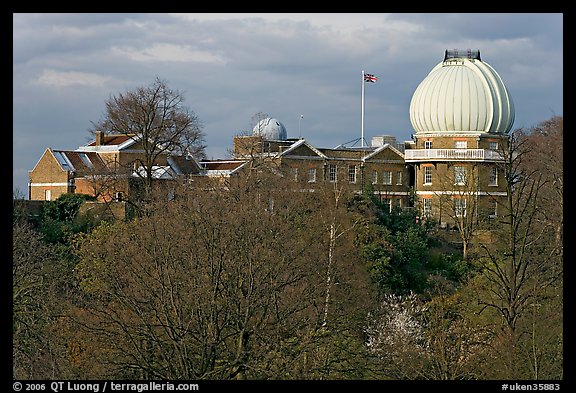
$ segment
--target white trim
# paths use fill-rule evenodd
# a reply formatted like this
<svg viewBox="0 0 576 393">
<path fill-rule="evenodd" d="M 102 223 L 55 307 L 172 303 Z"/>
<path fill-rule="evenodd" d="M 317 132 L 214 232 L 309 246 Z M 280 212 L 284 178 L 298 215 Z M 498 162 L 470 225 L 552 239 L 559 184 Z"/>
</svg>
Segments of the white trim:
<svg viewBox="0 0 576 393">
<path fill-rule="evenodd" d="M 375 190 L 373 193 L 376 195 L 382 195 L 401 196 L 407 196 L 411 194 L 409 192 L 401 191 L 389 191 Z"/>
<path fill-rule="evenodd" d="M 307 147 L 319 156 L 326 159 L 327 158 L 329 158 L 320 151 L 313 146 L 308 143 L 305 139 L 300 139 L 300 140 L 291 145 L 289 148 L 281 152 L 278 156 L 283 156 L 300 146 L 304 145 Z"/>
<path fill-rule="evenodd" d="M 404 154 L 396 148 L 391 145 L 387 143 L 378 148 L 368 155 L 362 158 L 362 161 L 365 161 L 369 159 L 373 156 L 384 150 L 388 148 L 398 155 L 402 158 L 402 163 L 404 158 Z M 373 162 L 377 162 L 376 159 L 375 161 L 371 161 Z M 395 161 L 397 160 L 392 160 Z"/>
<path fill-rule="evenodd" d="M 94 166 L 85 152 L 78 152 L 78 154 L 80 158 L 86 166 L 90 169 L 94 169 Z"/>
<path fill-rule="evenodd" d="M 28 183 L 28 186 L 35 187 L 43 187 L 50 186 L 55 187 L 72 186 L 75 184 L 68 182 L 63 182 L 59 183 Z"/>
<path fill-rule="evenodd" d="M 248 161 L 247 161 L 243 163 L 236 168 L 230 171 L 230 175 L 231 175 L 238 171 L 246 165 L 247 165 Z"/>
<path fill-rule="evenodd" d="M 49 151 L 50 151 L 53 157 L 56 161 L 58 161 L 53 155 L 50 148 L 46 148 L 44 152 L 39 159 L 33 168 L 34 169 L 27 171 L 30 173 L 35 171 L 39 163 L 42 159 L 48 150 Z"/>
<path fill-rule="evenodd" d="M 198 163 L 201 165 L 208 163 L 246 163 L 246 161 L 240 160 L 203 160 Z"/>
<path fill-rule="evenodd" d="M 373 163 L 377 164 L 381 163 L 382 164 L 400 164 L 404 165 L 406 161 L 402 160 L 370 160 L 369 163 Z"/>
<path fill-rule="evenodd" d="M 118 152 L 118 145 L 113 145 L 105 146 L 99 145 L 101 146 L 81 146 L 76 149 L 77 152 Z"/>
<path fill-rule="evenodd" d="M 76 171 L 76 169 L 73 165 L 71 161 L 69 159 L 66 154 L 67 150 L 51 150 L 52 153 L 54 157 L 60 166 L 62 170 L 67 171 L 72 171 L 72 172 Z M 66 165 L 71 169 L 67 169 L 62 166 L 62 164 L 56 155 L 57 154 L 61 155 L 64 160 L 66 163 Z"/>
<path fill-rule="evenodd" d="M 483 196 L 507 196 L 507 192 L 487 192 L 483 191 L 473 192 L 451 191 L 416 191 L 416 195 L 449 195 L 470 196 L 474 195 Z"/>
<path fill-rule="evenodd" d="M 417 131 L 413 136 L 417 138 L 422 137 L 461 137 L 465 138 L 470 137 L 506 137 L 507 135 L 502 134 L 483 131 L 467 131 L 463 132 L 445 131 L 429 131 L 431 132 L 423 131 Z"/>
<path fill-rule="evenodd" d="M 311 160 L 322 161 L 326 160 L 326 159 L 322 157 L 312 156 L 299 156 L 291 155 L 283 158 L 286 159 L 305 160 Z"/>
<path fill-rule="evenodd" d="M 141 137 L 141 135 L 135 135 L 137 136 L 133 137 L 137 139 L 133 139 L 132 137 L 126 136 L 129 138 L 129 139 L 122 143 L 118 145 L 118 150 L 122 150 L 134 144 L 139 141 L 140 141 Z M 125 136 L 127 135 L 122 134 L 121 135 Z"/>
</svg>

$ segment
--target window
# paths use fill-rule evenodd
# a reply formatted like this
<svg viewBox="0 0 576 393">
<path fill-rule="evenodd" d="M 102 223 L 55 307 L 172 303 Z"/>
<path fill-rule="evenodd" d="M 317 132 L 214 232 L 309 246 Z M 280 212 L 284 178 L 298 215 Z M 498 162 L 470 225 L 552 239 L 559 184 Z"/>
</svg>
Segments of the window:
<svg viewBox="0 0 576 393">
<path fill-rule="evenodd" d="M 388 198 L 386 198 L 382 200 L 383 207 L 384 211 L 389 212 L 391 212 L 391 200 Z"/>
<path fill-rule="evenodd" d="M 493 218 L 497 217 L 497 208 L 498 204 L 496 199 L 492 199 L 491 201 L 490 199 L 489 217 L 489 218 Z"/>
<path fill-rule="evenodd" d="M 492 167 L 490 170 L 490 172 L 488 181 L 488 185 L 491 186 L 497 186 L 498 184 L 498 168 L 496 167 Z"/>
<path fill-rule="evenodd" d="M 397 172 L 396 185 L 402 185 L 402 172 L 400 171 Z"/>
<path fill-rule="evenodd" d="M 424 178 L 423 180 L 425 185 L 431 185 L 432 183 L 432 168 L 431 166 L 427 166 L 423 168 L 424 170 Z"/>
<path fill-rule="evenodd" d="M 45 190 L 45 199 L 46 201 L 50 201 L 51 199 L 51 190 Z"/>
<path fill-rule="evenodd" d="M 466 217 L 466 199 L 460 198 L 456 198 L 458 199 L 454 199 L 454 212 L 457 217 Z"/>
<path fill-rule="evenodd" d="M 423 214 L 425 217 L 429 217 L 432 216 L 432 198 L 423 198 L 422 201 Z"/>
<path fill-rule="evenodd" d="M 352 183 L 356 183 L 356 165 L 349 165 L 348 169 L 349 169 L 348 173 L 349 177 L 349 182 Z"/>
<path fill-rule="evenodd" d="M 123 192 L 116 192 L 115 195 L 115 200 L 120 202 L 124 200 L 124 197 Z"/>
<path fill-rule="evenodd" d="M 394 208 L 396 208 L 400 209 L 402 207 L 401 204 L 401 198 L 395 198 L 394 201 L 394 205 L 393 203 Z"/>
<path fill-rule="evenodd" d="M 432 141 L 425 141 L 424 144 L 424 148 L 427 149 L 432 149 Z"/>
<path fill-rule="evenodd" d="M 377 171 L 373 171 L 372 174 L 372 184 L 377 184 L 378 180 L 378 173 Z"/>
<path fill-rule="evenodd" d="M 466 178 L 467 176 L 466 167 L 460 166 L 455 166 L 454 169 L 454 183 L 455 185 L 459 185 L 461 186 L 466 184 Z"/>
<path fill-rule="evenodd" d="M 467 141 L 455 141 L 454 143 L 454 147 L 457 149 L 466 149 L 467 147 Z"/>
<path fill-rule="evenodd" d="M 492 150 L 498 150 L 498 142 L 489 142 L 489 149 Z"/>
<path fill-rule="evenodd" d="M 329 164 L 329 181 L 331 182 L 335 182 L 337 179 L 337 169 L 336 165 L 331 164 L 330 166 Z"/>
<path fill-rule="evenodd" d="M 292 169 L 293 175 L 293 180 L 297 182 L 298 180 L 298 168 L 294 168 Z"/>
<path fill-rule="evenodd" d="M 386 185 L 391 185 L 392 183 L 392 172 L 390 171 L 385 171 L 383 172 L 382 183 Z"/>
<path fill-rule="evenodd" d="M 311 183 L 315 183 L 316 181 L 316 168 L 310 168 L 308 171 L 308 182 Z"/>
</svg>

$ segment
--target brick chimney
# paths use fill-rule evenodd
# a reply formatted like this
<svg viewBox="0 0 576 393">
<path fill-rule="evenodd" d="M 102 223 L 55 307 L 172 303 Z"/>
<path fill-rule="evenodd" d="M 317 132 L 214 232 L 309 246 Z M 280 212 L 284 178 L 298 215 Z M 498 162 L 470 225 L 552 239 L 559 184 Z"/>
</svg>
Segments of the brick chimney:
<svg viewBox="0 0 576 393">
<path fill-rule="evenodd" d="M 95 135 L 96 137 L 95 141 L 95 145 L 98 146 L 104 145 L 104 132 L 99 130 L 100 131 L 96 131 Z"/>
</svg>

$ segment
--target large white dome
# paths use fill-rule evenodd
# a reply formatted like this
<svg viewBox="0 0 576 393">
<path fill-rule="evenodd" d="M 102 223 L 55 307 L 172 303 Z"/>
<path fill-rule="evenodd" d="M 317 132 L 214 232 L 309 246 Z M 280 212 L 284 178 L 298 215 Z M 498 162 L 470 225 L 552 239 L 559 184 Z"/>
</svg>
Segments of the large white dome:
<svg viewBox="0 0 576 393">
<path fill-rule="evenodd" d="M 479 51 L 470 57 L 470 52 L 446 51 L 445 59 L 434 67 L 414 92 L 410 106 L 410 118 L 412 125 L 416 132 L 434 132 L 451 131 L 464 132 L 468 131 L 477 132 L 508 133 L 512 127 L 515 116 L 515 112 L 513 102 L 506 87 L 497 72 L 487 63 L 480 60 Z"/>
<path fill-rule="evenodd" d="M 288 135 L 284 126 L 281 122 L 276 119 L 272 118 L 267 118 L 259 121 L 253 129 L 253 135 L 257 136 L 261 136 L 267 140 L 286 140 Z"/>
</svg>

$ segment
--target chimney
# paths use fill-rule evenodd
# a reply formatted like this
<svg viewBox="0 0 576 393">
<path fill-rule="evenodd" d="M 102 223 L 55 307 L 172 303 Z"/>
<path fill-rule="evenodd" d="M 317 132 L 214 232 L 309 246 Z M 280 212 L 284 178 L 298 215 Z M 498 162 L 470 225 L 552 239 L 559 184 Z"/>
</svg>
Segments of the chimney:
<svg viewBox="0 0 576 393">
<path fill-rule="evenodd" d="M 100 131 L 96 131 L 95 136 L 96 134 L 95 145 L 98 146 L 104 145 L 104 132 L 99 130 Z"/>
</svg>

